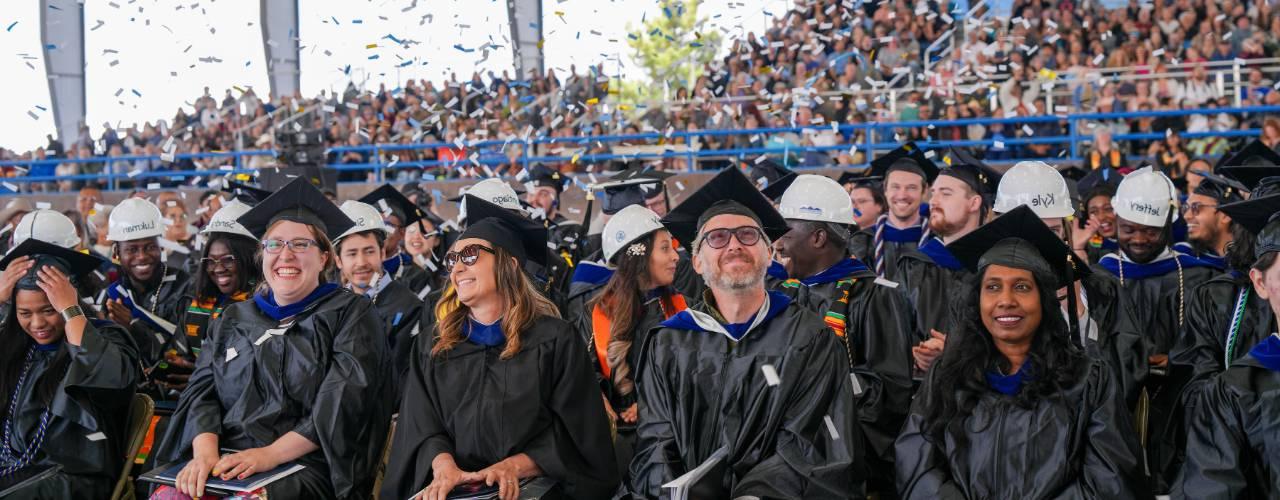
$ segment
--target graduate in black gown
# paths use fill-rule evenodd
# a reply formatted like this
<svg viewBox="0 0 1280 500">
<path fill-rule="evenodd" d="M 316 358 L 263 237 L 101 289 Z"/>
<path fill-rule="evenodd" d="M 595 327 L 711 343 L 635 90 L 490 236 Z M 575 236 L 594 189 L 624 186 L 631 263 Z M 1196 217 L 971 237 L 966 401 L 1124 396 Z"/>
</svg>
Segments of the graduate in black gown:
<svg viewBox="0 0 1280 500">
<path fill-rule="evenodd" d="M 1260 196 L 1256 193 L 1249 200 L 1224 206 L 1234 221 L 1257 233 L 1255 252 L 1257 259 L 1248 272 L 1256 293 L 1265 301 L 1273 319 L 1268 323 L 1273 333 L 1254 343 L 1247 354 L 1233 359 L 1229 368 L 1214 377 L 1194 396 L 1198 403 L 1188 406 L 1186 458 L 1180 474 L 1173 487 L 1172 499 L 1272 499 L 1280 495 L 1280 455 L 1275 451 L 1280 434 L 1280 365 L 1280 334 L 1276 334 L 1275 316 L 1280 313 L 1280 223 L 1280 194 L 1273 192 Z"/>
<path fill-rule="evenodd" d="M 708 286 L 700 304 L 680 312 L 651 331 L 641 352 L 637 385 L 640 414 L 636 452 L 629 469 L 631 477 L 621 497 L 653 499 L 664 495 L 663 485 L 706 463 L 713 456 L 721 457 L 699 483 L 711 489 L 704 498 L 862 498 L 866 473 L 861 458 L 865 448 L 859 431 L 845 345 L 819 317 L 780 292 L 768 292 L 764 286 L 765 270 L 770 259 L 770 242 L 787 231 L 786 223 L 739 169 L 727 167 L 662 220 L 677 239 L 690 243 L 695 265 Z"/>
<path fill-rule="evenodd" d="M 567 295 L 575 265 L 585 254 L 586 246 L 577 241 L 584 233 L 581 223 L 565 217 L 560 211 L 560 196 L 570 180 L 556 169 L 537 163 L 528 168 L 528 179 L 526 183 L 525 202 L 529 205 L 532 218 L 543 223 L 548 232 L 547 248 L 549 252 L 547 275 L 550 286 L 558 289 L 557 296 Z"/>
<path fill-rule="evenodd" d="M 1091 359 L 1101 359 L 1107 362 L 1121 386 L 1128 407 L 1134 408 L 1149 369 L 1144 347 L 1142 331 L 1133 318 L 1131 310 L 1124 305 L 1125 295 L 1121 293 L 1118 280 L 1106 273 L 1086 272 L 1076 276 L 1077 284 L 1057 291 L 1062 310 L 1074 332 L 1078 345 L 1083 347 Z M 1056 169 L 1040 161 L 1024 161 L 1016 164 L 1002 175 L 993 207 L 995 213 L 1008 212 L 1019 206 L 1027 206 L 1064 242 L 1071 242 L 1080 229 L 1074 224 L 1075 211 L 1072 206 L 1067 179 Z M 1075 311 L 1075 321 L 1071 321 L 1071 311 Z"/>
<path fill-rule="evenodd" d="M 617 428 L 615 449 L 619 465 L 624 470 L 630 462 L 636 437 L 635 428 L 639 415 L 635 373 L 641 349 L 650 330 L 660 322 L 687 308 L 686 298 L 672 287 L 680 258 L 670 234 L 661 223 L 657 214 L 640 204 L 628 206 L 612 216 L 604 228 L 603 253 L 609 264 L 610 277 L 600 293 L 587 303 L 575 326 L 587 344 L 605 401 L 607 412 Z"/>
<path fill-rule="evenodd" d="M 858 412 L 865 438 L 870 446 L 867 456 L 871 472 L 869 489 L 879 492 L 880 499 L 896 498 L 893 480 L 893 442 L 902 426 L 913 394 L 911 349 L 916 341 L 914 318 L 906 297 L 895 283 L 879 277 L 863 262 L 849 255 L 847 241 L 855 228 L 853 204 L 840 185 L 829 178 L 813 175 L 800 175 L 781 197 L 779 210 L 791 229 L 773 243 L 777 259 L 783 262 L 791 278 L 779 284 L 776 289 L 796 299 L 799 304 L 820 315 L 845 346 L 851 367 L 858 378 Z"/>
<path fill-rule="evenodd" d="M 445 241 L 452 237 L 446 234 L 445 222 L 433 213 L 423 210 L 424 217 L 415 223 L 406 226 L 403 246 L 406 254 L 410 256 L 412 263 L 425 271 L 428 277 L 427 282 L 429 289 L 417 291 L 418 298 L 424 298 L 432 292 L 442 289 L 447 281 L 447 273 L 443 270 L 442 259 L 445 252 Z"/>
<path fill-rule="evenodd" d="M 928 225 L 927 212 L 922 209 L 923 200 L 930 186 L 935 180 L 939 171 L 935 163 L 914 143 L 908 142 L 901 147 L 871 161 L 870 175 L 883 178 L 883 193 L 888 203 L 888 209 L 873 226 L 862 229 L 872 235 L 868 261 L 879 276 L 896 281 L 896 264 L 901 252 L 914 249 L 924 242 Z"/>
<path fill-rule="evenodd" d="M 542 475 L 556 481 L 567 499 L 603 499 L 616 487 L 618 478 L 604 409 L 583 343 L 570 326 L 559 318 L 555 306 L 537 291 L 522 271 L 526 259 L 546 259 L 546 231 L 542 224 L 467 194 L 468 225 L 445 258 L 452 282 L 441 299 L 435 330 L 419 338 L 410 363 L 396 434 L 381 494 L 383 498 L 443 500 L 457 485 L 480 482 L 498 487 L 502 500 L 518 498 L 520 480 Z"/>
<path fill-rule="evenodd" d="M 152 498 L 179 498 L 202 495 L 210 473 L 224 479 L 249 477 L 289 462 L 306 467 L 265 487 L 265 493 L 273 498 L 364 498 L 371 494 L 375 467 L 385 440 L 394 398 L 390 392 L 391 359 L 383 330 L 370 300 L 323 280 L 324 270 L 333 264 L 331 239 L 352 226 L 352 222 L 304 177 L 290 182 L 237 220 L 262 241 L 261 264 L 265 285 L 249 300 L 230 305 L 211 325 L 195 370 L 156 453 L 158 462 L 189 461 L 177 477 L 177 488 L 163 487 Z"/>
<path fill-rule="evenodd" d="M 372 301 L 393 358 L 392 392 L 398 400 L 401 394 L 401 386 L 416 337 L 420 334 L 420 319 L 423 313 L 424 304 L 401 280 L 394 280 L 382 268 L 382 250 L 386 239 L 393 230 L 384 222 L 377 209 L 363 202 L 348 200 L 339 207 L 355 224 L 335 240 L 336 263 L 340 271 L 343 286 L 354 293 L 366 296 Z"/>
<path fill-rule="evenodd" d="M 846 172 L 841 174 L 837 180 L 847 191 L 853 205 L 855 221 L 858 229 L 849 239 L 849 251 L 853 257 L 864 262 L 874 262 L 874 229 L 881 216 L 888 212 L 888 202 L 884 194 L 883 177 L 865 175 L 861 173 Z"/>
<path fill-rule="evenodd" d="M 176 331 L 176 323 L 184 305 L 182 298 L 188 285 L 188 275 L 181 269 L 171 268 L 163 262 L 159 240 L 165 231 L 159 209 L 149 201 L 138 198 L 130 198 L 123 201 L 111 211 L 108 236 L 114 255 L 120 262 L 120 278 L 108 287 L 104 302 L 99 308 L 108 319 L 128 329 L 138 347 L 143 364 L 149 372 L 163 359 L 163 352 Z"/>
<path fill-rule="evenodd" d="M 950 167 L 942 169 L 931 186 L 930 209 L 928 224 L 931 235 L 918 248 L 902 250 L 896 264 L 896 279 L 906 293 L 916 313 L 916 325 L 918 329 L 918 343 L 913 349 L 917 373 L 924 373 L 940 352 L 950 327 L 950 304 L 955 290 L 970 273 L 947 249 L 944 245 L 975 230 L 986 220 L 991 204 L 991 198 L 1000 179 L 999 173 L 965 153 L 954 149 L 949 152 Z"/>
<path fill-rule="evenodd" d="M 1234 234 L 1232 220 L 1216 208 L 1220 206 L 1242 200 L 1250 189 L 1233 179 L 1206 171 L 1198 170 L 1193 172 L 1202 177 L 1201 183 L 1187 196 L 1182 213 L 1187 222 L 1187 242 L 1175 244 L 1177 249 L 1207 262 L 1222 271 L 1227 270 L 1228 266 L 1226 254 L 1232 244 Z"/>
<path fill-rule="evenodd" d="M 964 297 L 956 303 L 956 326 L 947 342 L 947 348 L 929 372 L 896 445 L 898 492 L 907 499 L 1015 498 L 1024 499 L 1084 498 L 1152 498 L 1142 479 L 1141 450 L 1117 382 L 1102 360 L 1090 360 L 1076 345 L 1056 302 L 1060 283 L 1071 281 L 1078 258 L 1067 259 L 1071 250 L 1026 207 L 1018 207 L 948 246 L 974 274 L 959 291 Z"/>
<path fill-rule="evenodd" d="M 390 231 L 385 240 L 383 269 L 394 280 L 399 281 L 416 294 L 423 293 L 430 288 L 432 280 L 426 271 L 413 263 L 413 259 L 402 248 L 405 229 L 408 225 L 413 224 L 425 216 L 423 210 L 404 196 L 392 184 L 385 184 L 357 200 L 378 209 Z"/>
<path fill-rule="evenodd" d="M 254 289 L 261 281 L 260 268 L 255 265 L 256 252 L 259 247 L 258 239 L 236 220 L 252 207 L 234 199 L 225 203 L 212 217 L 201 233 L 204 238 L 198 268 L 186 297 L 186 306 L 178 322 L 178 331 L 165 351 L 164 360 L 157 368 L 157 380 L 162 389 L 178 393 L 185 388 L 208 333 L 211 322 L 219 317 L 226 306 L 249 299 Z"/>
<path fill-rule="evenodd" d="M 26 239 L 0 260 L 0 281 L 13 288 L 12 312 L 0 325 L 0 393 L 4 398 L 0 413 L 4 435 L 0 447 L 0 496 L 7 498 L 40 499 L 109 498 L 122 469 L 128 432 L 129 405 L 142 372 L 128 331 L 113 323 L 84 316 L 74 282 L 101 265 L 97 258 L 35 239 Z"/>
</svg>

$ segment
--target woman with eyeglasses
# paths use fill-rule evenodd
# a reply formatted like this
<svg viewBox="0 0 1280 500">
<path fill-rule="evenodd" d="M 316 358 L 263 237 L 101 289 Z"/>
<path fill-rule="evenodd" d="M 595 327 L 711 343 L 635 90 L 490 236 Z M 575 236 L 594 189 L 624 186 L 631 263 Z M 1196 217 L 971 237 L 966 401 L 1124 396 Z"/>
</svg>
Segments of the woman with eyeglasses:
<svg viewBox="0 0 1280 500">
<path fill-rule="evenodd" d="M 946 246 L 974 274 L 952 307 L 956 325 L 939 360 L 932 367 L 912 404 L 905 426 L 895 442 L 896 484 L 903 499 L 1000 498 L 1037 499 L 1078 498 L 1152 498 L 1143 477 L 1140 448 L 1119 384 L 1101 359 L 1090 361 L 1074 341 L 1055 294 L 1060 285 L 1089 270 L 1025 204 Z"/>
<path fill-rule="evenodd" d="M 160 499 L 202 497 L 211 478 L 226 480 L 250 478 L 283 465 L 304 465 L 302 469 L 244 497 L 331 499 L 367 497 L 371 492 L 375 469 L 391 413 L 390 374 L 391 358 L 382 329 L 368 298 L 348 292 L 323 278 L 334 259 L 330 238 L 347 230 L 354 223 L 305 179 L 299 177 L 235 220 L 261 240 L 260 260 L 263 283 L 250 299 L 224 307 L 219 318 L 211 321 L 196 366 L 157 453 L 159 463 L 185 461 L 172 487 L 162 487 L 151 496 Z"/>
<path fill-rule="evenodd" d="M 211 321 L 218 318 L 225 307 L 248 299 L 254 288 L 261 279 L 259 270 L 255 265 L 254 256 L 259 245 L 257 239 L 235 219 L 247 212 L 251 207 L 237 200 L 232 200 L 224 205 L 201 231 L 206 239 L 186 305 L 178 323 L 179 327 L 165 353 L 165 362 L 159 365 L 158 371 L 163 372 L 158 378 L 165 389 L 180 392 L 185 388 L 203 344 Z"/>
<path fill-rule="evenodd" d="M 128 433 L 129 406 L 141 374 L 137 351 L 126 330 L 114 323 L 87 318 L 81 308 L 75 284 L 101 264 L 98 258 L 31 238 L 11 250 L 0 262 L 0 280 L 14 292 L 6 307 L 12 311 L 0 324 L 0 421 L 4 432 L 0 445 L 0 498 L 31 499 L 109 498 L 122 467 Z"/>
<path fill-rule="evenodd" d="M 624 468 L 630 463 L 639 413 L 634 370 L 639 364 L 640 349 L 650 329 L 662 321 L 687 308 L 685 297 L 672 289 L 679 257 L 670 233 L 662 224 L 657 214 L 641 205 L 629 205 L 611 217 L 602 233 L 612 237 L 602 238 L 603 254 L 612 268 L 612 273 L 601 292 L 587 304 L 587 314 L 580 315 L 579 324 L 575 325 L 586 341 L 605 401 L 605 407 L 610 420 L 617 424 L 618 432 L 615 444 L 618 462 Z"/>
<path fill-rule="evenodd" d="M 557 308 L 540 294 L 522 270 L 527 261 L 543 264 L 546 258 L 546 230 L 541 224 L 467 194 L 468 225 L 444 259 L 451 280 L 437 307 L 431 309 L 437 317 L 435 331 L 420 336 L 407 376 L 397 429 L 381 494 L 382 498 L 443 500 L 454 490 L 494 489 L 502 500 L 518 499 L 524 480 L 540 476 L 554 480 L 563 497 L 584 500 L 610 498 L 618 482 L 608 423 L 582 342 L 559 316 Z"/>
</svg>

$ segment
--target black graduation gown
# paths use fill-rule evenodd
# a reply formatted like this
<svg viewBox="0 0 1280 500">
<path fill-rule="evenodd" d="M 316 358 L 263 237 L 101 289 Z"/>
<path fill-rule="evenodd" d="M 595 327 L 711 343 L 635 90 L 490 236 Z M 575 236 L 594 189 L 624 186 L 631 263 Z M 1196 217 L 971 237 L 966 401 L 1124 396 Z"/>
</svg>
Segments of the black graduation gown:
<svg viewBox="0 0 1280 500">
<path fill-rule="evenodd" d="M 1013 397 L 991 390 L 982 395 L 969 415 L 953 421 L 946 431 L 943 443 L 931 443 L 924 434 L 923 396 L 917 399 L 896 444 L 897 482 L 903 499 L 1037 499 L 1082 498 L 1130 499 L 1151 497 L 1142 479 L 1141 450 L 1119 390 L 1104 364 L 1093 360 L 1075 385 L 1064 388 L 1060 394 L 1036 401 L 1030 409 L 1017 406 Z M 920 390 L 929 392 L 936 369 L 932 370 Z"/>
<path fill-rule="evenodd" d="M 584 255 L 584 248 L 576 242 L 581 232 L 581 226 L 578 222 L 567 219 L 558 214 L 551 221 L 545 222 L 548 229 L 548 262 L 547 279 L 549 286 L 557 289 L 556 296 L 565 297 L 568 293 L 575 266 Z"/>
<path fill-rule="evenodd" d="M 487 347 L 464 340 L 447 353 L 433 357 L 429 354 L 437 339 L 434 335 L 420 336 L 411 361 L 394 442 L 381 493 L 382 498 L 401 499 L 410 497 L 431 482 L 431 463 L 439 453 L 450 453 L 462 471 L 477 471 L 516 454 L 526 453 L 547 477 L 556 479 L 569 497 L 583 500 L 606 498 L 616 487 L 618 480 L 608 423 L 589 363 L 569 325 L 557 318 L 541 317 L 522 334 L 520 352 L 507 361 L 499 357 L 505 345 Z"/>
<path fill-rule="evenodd" d="M 398 281 L 392 280 L 379 292 L 374 300 L 374 307 L 385 333 L 392 359 L 391 392 L 398 403 L 402 393 L 402 384 L 409 365 L 409 359 L 413 349 L 414 339 L 422 332 L 420 323 L 425 305 L 408 287 Z"/>
<path fill-rule="evenodd" d="M 50 415 L 40 450 L 24 471 L 32 471 L 57 466 L 62 469 L 57 473 L 26 485 L 11 498 L 32 499 L 109 498 L 119 476 L 129 432 L 127 419 L 135 387 L 141 375 L 136 351 L 125 330 L 113 323 L 93 319 L 86 328 L 80 347 L 64 344 L 70 363 L 59 390 L 55 392 L 50 408 Z M 35 381 L 47 372 L 58 353 L 36 351 L 27 381 L 18 397 L 18 405 L 8 446 L 21 455 L 36 433 L 46 406 L 37 400 Z M 0 490 L 13 486 L 0 480 Z M 9 405 L 11 394 L 5 394 L 4 404 Z M 10 327 L 19 328 L 15 321 Z"/>
<path fill-rule="evenodd" d="M 897 263 L 902 255 L 909 252 L 915 251 L 920 244 L 920 239 L 923 232 L 922 226 L 916 226 L 903 230 L 896 230 L 891 226 L 886 225 L 884 232 L 895 234 L 888 237 L 882 236 L 884 271 L 884 277 L 891 280 L 899 281 Z M 872 269 L 876 269 L 875 258 L 875 240 L 876 224 L 861 230 L 852 240 L 856 242 L 865 242 L 866 249 L 862 250 L 851 246 L 851 253 L 862 260 Z M 866 258 L 861 257 L 859 252 L 866 253 Z M 922 219 L 922 224 L 927 222 L 927 219 Z"/>
<path fill-rule="evenodd" d="M 1084 350 L 1091 358 L 1103 360 L 1111 370 L 1116 380 L 1120 385 L 1118 389 L 1126 403 L 1126 408 L 1134 408 L 1149 371 L 1149 364 L 1143 340 L 1142 328 L 1134 321 L 1132 308 L 1126 307 L 1118 280 L 1108 274 L 1095 272 L 1081 279 L 1087 297 L 1089 318 L 1096 324 L 1098 330 L 1090 332 Z"/>
<path fill-rule="evenodd" d="M 1188 385 L 1187 391 L 1192 391 L 1206 382 L 1212 376 L 1225 370 L 1228 356 L 1233 362 L 1246 356 L 1251 348 L 1267 338 L 1273 330 L 1275 318 L 1267 301 L 1259 297 L 1247 275 L 1220 274 L 1191 289 L 1186 306 L 1186 322 L 1171 354 L 1171 362 L 1192 367 L 1193 379 Z M 1229 355 L 1227 347 L 1229 333 L 1233 326 L 1236 304 L 1241 290 L 1247 290 L 1248 294 Z M 1189 403 L 1195 399 L 1187 398 Z"/>
<path fill-rule="evenodd" d="M 365 498 L 371 491 L 374 472 L 384 443 L 394 400 L 390 392 L 391 357 L 382 327 L 369 299 L 341 289 L 317 300 L 293 318 L 294 326 L 255 345 L 267 330 L 279 328 L 282 323 L 264 314 L 253 299 L 228 306 L 213 324 L 203 352 L 157 452 L 158 463 L 190 459 L 192 439 L 204 432 L 218 433 L 220 449 L 242 449 L 265 447 L 292 430 L 321 448 L 296 460 L 308 468 L 267 486 L 269 495 L 284 498 Z"/>
<path fill-rule="evenodd" d="M 620 496 L 651 499 L 667 495 L 661 486 L 695 468 L 722 447 L 728 449 L 720 485 L 727 499 L 749 496 L 764 498 L 862 498 L 864 489 L 863 443 L 858 432 L 847 355 L 841 342 L 817 315 L 776 292 L 770 294 L 769 304 L 781 304 L 782 309 L 735 342 L 723 333 L 659 326 L 649 334 L 641 354 L 638 389 L 641 403 L 636 452 L 629 469 L 631 480 Z M 704 302 L 672 318 L 676 320 L 696 310 L 703 314 L 711 312 Z M 771 365 L 779 385 L 771 386 L 762 366 Z"/>
<path fill-rule="evenodd" d="M 895 275 L 916 313 L 917 342 L 930 339 L 930 330 L 936 330 L 944 334 L 951 332 L 950 308 L 952 297 L 963 291 L 964 281 L 973 274 L 956 263 L 950 267 L 944 267 L 935 262 L 933 258 L 917 249 L 904 249 L 898 258 Z"/>
<path fill-rule="evenodd" d="M 189 277 L 183 270 L 168 267 L 157 289 L 151 289 L 144 293 L 133 291 L 128 275 L 122 273 L 119 281 L 111 285 L 111 288 L 130 290 L 137 307 L 146 310 L 177 327 L 182 312 L 188 307 L 186 299 Z M 144 367 L 152 367 L 163 358 L 164 348 L 168 346 L 173 334 L 163 330 L 141 315 L 134 312 L 132 325 L 125 325 L 139 349 L 139 355 Z M 109 308 L 103 304 L 98 308 L 105 313 Z M 110 290 L 105 297 L 110 296 Z"/>
<path fill-rule="evenodd" d="M 850 254 L 854 257 L 864 262 L 868 262 L 874 257 L 873 253 L 874 247 L 874 237 L 873 233 L 865 230 L 861 230 L 853 233 L 848 241 L 847 247 Z"/>
<path fill-rule="evenodd" d="M 393 280 L 401 282 L 416 295 L 431 287 L 433 281 L 431 276 L 423 269 L 414 264 L 411 257 L 407 254 L 400 252 L 397 256 L 384 262 L 384 270 L 391 274 Z M 395 264 L 393 259 L 399 259 L 399 265 Z"/>
<path fill-rule="evenodd" d="M 1206 282 L 1218 272 L 1211 267 L 1183 265 L 1181 280 L 1177 268 L 1167 273 L 1140 278 L 1136 278 L 1132 275 L 1126 275 L 1121 284 L 1126 303 L 1132 311 L 1137 325 L 1142 325 L 1146 334 L 1144 341 L 1149 355 L 1170 353 L 1180 327 L 1179 320 L 1179 294 L 1183 294 L 1183 308 L 1189 302 L 1193 287 L 1197 284 Z M 1106 273 L 1119 278 L 1118 274 L 1110 271 L 1104 263 L 1094 265 L 1095 272 Z"/>
<path fill-rule="evenodd" d="M 893 444 L 908 412 L 913 392 L 912 376 L 913 360 L 910 349 L 916 342 L 914 317 L 905 295 L 896 283 L 878 278 L 870 268 L 863 267 L 847 275 L 810 284 L 795 280 L 787 280 L 778 289 L 794 297 L 811 311 L 830 320 L 829 312 L 843 316 L 845 337 L 853 370 L 859 377 L 862 393 L 858 399 L 858 412 L 864 437 L 870 448 L 867 456 L 872 484 L 884 499 L 893 495 Z M 847 290 L 848 302 L 839 302 Z"/>
<path fill-rule="evenodd" d="M 1280 414 L 1280 373 L 1267 368 L 1251 356 L 1240 357 L 1229 369 L 1212 379 L 1208 385 L 1196 395 L 1196 411 L 1188 415 L 1186 460 L 1170 497 L 1176 499 L 1214 500 L 1219 499 L 1275 499 L 1280 493 L 1280 421 L 1276 416 Z"/>
</svg>

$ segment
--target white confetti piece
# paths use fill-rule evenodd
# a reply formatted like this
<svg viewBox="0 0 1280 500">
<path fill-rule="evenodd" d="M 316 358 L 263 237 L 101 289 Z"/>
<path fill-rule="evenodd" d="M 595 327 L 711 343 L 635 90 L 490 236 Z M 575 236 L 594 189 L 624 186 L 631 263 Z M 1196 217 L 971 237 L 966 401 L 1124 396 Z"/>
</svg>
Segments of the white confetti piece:
<svg viewBox="0 0 1280 500">
<path fill-rule="evenodd" d="M 37 209 L 42 210 L 47 210 L 52 208 L 51 204 L 47 202 L 37 202 L 35 205 Z"/>
<path fill-rule="evenodd" d="M 855 396 L 860 396 L 864 391 L 863 387 L 858 378 L 856 373 L 850 373 L 851 387 Z"/>
<path fill-rule="evenodd" d="M 832 440 L 839 440 L 840 438 L 839 434 L 835 425 L 833 421 L 829 415 L 824 415 L 824 422 Z"/>
<path fill-rule="evenodd" d="M 769 364 L 765 364 L 761 366 L 761 370 L 765 378 L 767 385 L 772 387 L 780 385 L 780 379 L 773 365 Z"/>
<path fill-rule="evenodd" d="M 224 362 L 228 363 L 234 359 L 238 356 L 237 350 L 233 347 L 228 347 L 226 353 Z"/>
<path fill-rule="evenodd" d="M 90 434 L 86 435 L 86 439 L 92 442 L 95 442 L 104 440 L 108 437 L 102 432 L 97 432 Z"/>
</svg>

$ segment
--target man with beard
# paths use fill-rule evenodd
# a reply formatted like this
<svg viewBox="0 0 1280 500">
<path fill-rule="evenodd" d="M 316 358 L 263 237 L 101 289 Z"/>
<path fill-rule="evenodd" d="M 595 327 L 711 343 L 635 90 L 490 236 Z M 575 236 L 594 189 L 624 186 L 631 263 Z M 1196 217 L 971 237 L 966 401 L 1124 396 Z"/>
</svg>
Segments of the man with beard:
<svg viewBox="0 0 1280 500">
<path fill-rule="evenodd" d="M 108 223 L 108 238 L 112 243 L 112 256 L 120 261 L 121 277 L 106 288 L 106 301 L 98 309 L 106 313 L 106 318 L 128 329 L 139 349 L 140 358 L 148 371 L 161 360 L 164 348 L 175 332 L 180 312 L 186 309 L 181 299 L 188 283 L 188 275 L 180 269 L 172 269 L 163 263 L 159 239 L 164 233 L 161 211 L 146 199 L 130 198 L 124 200 L 111 211 Z"/>
<path fill-rule="evenodd" d="M 1142 336 L 1123 300 L 1118 280 L 1106 273 L 1088 273 L 1073 276 L 1076 280 L 1070 288 L 1065 286 L 1057 292 L 1062 312 L 1076 333 L 1076 341 L 1091 358 L 1103 360 L 1111 370 L 1130 409 L 1136 402 L 1148 369 L 1148 361 L 1143 348 Z M 1016 164 L 1002 174 L 992 211 L 998 214 L 1008 213 L 1019 206 L 1027 206 L 1066 244 L 1073 236 L 1075 211 L 1072 207 L 1068 183 L 1059 171 L 1045 163 L 1037 161 L 1024 161 Z M 1075 321 L 1070 321 L 1074 310 Z"/>
<path fill-rule="evenodd" d="M 882 215 L 872 227 L 862 228 L 872 235 L 870 252 L 875 272 L 880 276 L 892 280 L 896 279 L 896 263 L 899 255 L 907 250 L 915 249 L 925 238 L 926 221 L 922 216 L 921 206 L 925 192 L 938 175 L 938 167 L 912 141 L 872 161 L 870 175 L 884 178 L 884 195 L 888 202 L 888 213 Z"/>
<path fill-rule="evenodd" d="M 1095 264 L 1104 255 L 1119 249 L 1116 240 L 1116 221 L 1115 212 L 1111 201 L 1116 188 L 1124 176 L 1110 166 L 1092 171 L 1077 183 L 1077 190 L 1082 200 L 1079 211 L 1083 214 L 1085 224 L 1074 232 L 1073 249 L 1077 254 L 1085 256 L 1091 264 Z"/>
<path fill-rule="evenodd" d="M 905 252 L 898 258 L 896 275 L 911 302 L 916 315 L 916 323 L 919 330 L 919 344 L 912 349 L 917 372 L 924 373 L 942 351 L 946 332 L 950 330 L 949 319 L 950 295 L 968 274 L 963 265 L 945 248 L 946 244 L 967 234 L 981 225 L 989 208 L 989 198 L 1000 178 L 999 173 L 962 151 L 952 150 L 949 155 L 951 167 L 941 170 L 931 189 L 929 227 L 932 236 L 915 250 Z"/>
<path fill-rule="evenodd" d="M 353 292 L 370 298 L 380 319 L 393 356 L 392 385 L 393 393 L 398 399 L 401 393 L 400 388 L 409 365 L 409 358 L 415 338 L 420 332 L 419 320 L 422 314 L 423 302 L 404 284 L 391 278 L 383 269 L 382 251 L 385 244 L 384 240 L 393 232 L 384 222 L 381 214 L 373 206 L 357 201 L 346 201 L 339 209 L 356 224 L 336 238 L 334 245 L 336 256 L 335 262 L 341 273 L 343 285 Z"/>
<path fill-rule="evenodd" d="M 386 273 L 394 280 L 401 281 L 416 295 L 420 293 L 424 295 L 428 292 L 432 280 L 423 269 L 416 266 L 409 255 L 401 248 L 405 227 L 410 224 L 414 224 L 424 216 L 422 210 L 406 198 L 392 184 L 384 184 L 358 200 L 378 209 L 390 233 L 386 237 L 384 244 L 383 266 Z"/>
<path fill-rule="evenodd" d="M 585 247 L 579 244 L 578 239 L 582 232 L 581 223 L 566 218 L 558 211 L 560 198 L 567 180 L 559 171 L 541 164 L 535 164 L 529 171 L 529 180 L 526 184 L 525 202 L 530 206 L 532 218 L 542 223 L 548 230 L 548 245 L 549 253 L 547 275 L 551 285 L 559 289 L 558 295 L 563 296 L 567 294 L 574 269 L 574 263 L 580 261 Z"/>
<path fill-rule="evenodd" d="M 694 265 L 708 285 L 701 304 L 665 320 L 645 341 L 636 373 L 640 404 L 637 446 L 624 496 L 652 499 L 666 495 L 663 486 L 703 464 L 705 472 L 697 482 L 697 498 L 862 498 L 865 475 L 859 458 L 862 448 L 856 422 L 847 356 L 839 340 L 817 315 L 794 303 L 786 294 L 765 291 L 764 276 L 770 257 L 770 240 L 787 232 L 786 223 L 738 168 L 725 168 L 662 220 L 677 238 L 693 249 Z"/>
<path fill-rule="evenodd" d="M 1217 208 L 1222 205 L 1243 200 L 1247 188 L 1237 181 L 1206 171 L 1195 171 L 1203 179 L 1187 198 L 1183 211 L 1187 224 L 1189 244 L 1177 244 L 1178 250 L 1190 254 L 1213 265 L 1220 270 L 1226 270 L 1226 257 L 1227 251 L 1233 240 L 1233 235 L 1231 218 Z"/>
<path fill-rule="evenodd" d="M 871 471 L 869 489 L 879 492 L 881 499 L 895 498 L 893 444 L 908 412 L 913 391 L 911 347 L 916 343 L 914 319 L 905 296 L 895 283 L 879 277 L 863 263 L 849 254 L 847 241 L 854 228 L 854 206 L 842 187 L 830 178 L 813 175 L 799 175 L 781 198 L 778 209 L 791 229 L 773 243 L 777 256 L 791 278 L 776 287 L 810 310 L 822 316 L 835 335 L 842 340 L 858 383 L 854 390 L 859 393 L 858 412 L 864 435 L 869 446 L 868 461 Z"/>
</svg>

